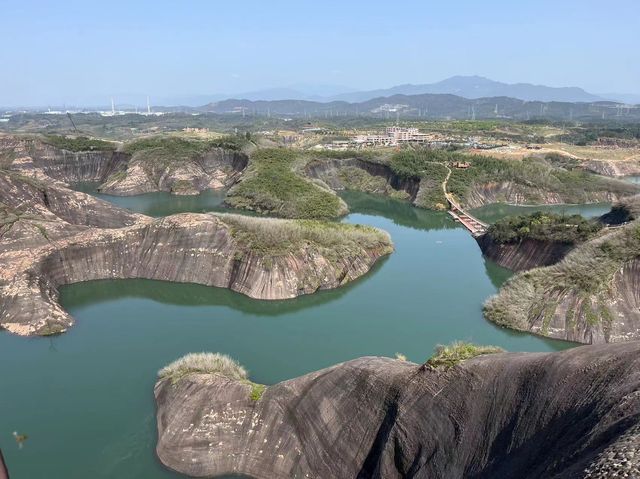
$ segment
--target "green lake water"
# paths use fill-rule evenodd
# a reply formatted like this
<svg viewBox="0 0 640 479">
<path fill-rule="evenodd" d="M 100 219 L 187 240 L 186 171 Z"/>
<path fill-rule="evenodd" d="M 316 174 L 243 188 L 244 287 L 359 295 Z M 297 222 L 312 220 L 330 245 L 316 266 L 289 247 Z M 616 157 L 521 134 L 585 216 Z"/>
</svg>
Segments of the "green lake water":
<svg viewBox="0 0 640 479">
<path fill-rule="evenodd" d="M 85 192 L 121 207 L 126 208 L 145 215 L 156 217 L 186 212 L 195 212 L 199 213 L 211 211 L 226 211 L 221 205 L 227 192 L 223 190 L 207 190 L 198 195 L 188 195 L 180 196 L 171 194 L 167 192 L 156 192 L 132 196 L 120 196 L 108 195 L 96 192 L 96 188 L 100 184 L 93 182 L 81 182 L 73 185 L 75 190 Z"/>
<path fill-rule="evenodd" d="M 194 285 L 142 280 L 95 281 L 67 286 L 60 291 L 62 304 L 78 321 L 67 334 L 46 338 L 23 338 L 0 332 L 0 376 L 3 382 L 0 397 L 0 444 L 14 479 L 170 478 L 179 476 L 163 468 L 155 458 L 156 429 L 153 390 L 157 369 L 188 352 L 210 351 L 227 353 L 246 366 L 253 381 L 270 384 L 364 355 L 394 356 L 398 351 L 417 363 L 427 359 L 436 345 L 459 339 L 501 346 L 510 351 L 554 351 L 572 345 L 498 328 L 483 318 L 481 308 L 486 298 L 495 293 L 510 273 L 484 258 L 473 238 L 444 213 L 416 209 L 403 202 L 357 193 L 343 194 L 352 212 L 344 221 L 378 226 L 390 232 L 397 251 L 377 264 L 367 276 L 345 287 L 287 301 L 257 301 L 227 290 Z M 123 206 L 162 214 L 176 212 L 173 202 L 186 198 L 168 197 L 165 210 L 154 200 L 141 206 L 141 197 L 109 198 Z M 23 449 L 18 448 L 11 435 L 12 430 L 30 435 Z"/>
<path fill-rule="evenodd" d="M 636 175 L 631 175 L 633 176 L 628 176 L 620 178 L 631 183 L 640 185 L 640 176 Z"/>
</svg>

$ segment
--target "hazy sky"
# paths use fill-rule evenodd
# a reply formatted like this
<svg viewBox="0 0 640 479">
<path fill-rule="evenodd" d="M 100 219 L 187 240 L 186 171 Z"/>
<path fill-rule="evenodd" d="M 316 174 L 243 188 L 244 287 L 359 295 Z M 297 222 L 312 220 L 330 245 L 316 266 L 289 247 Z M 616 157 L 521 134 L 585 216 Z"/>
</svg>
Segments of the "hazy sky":
<svg viewBox="0 0 640 479">
<path fill-rule="evenodd" d="M 241 1 L 60 1 L 0 0 L 0 105 L 40 105 L 85 102 L 127 94 L 160 96 L 240 92 L 301 83 L 342 85 L 355 89 L 373 89 L 405 83 L 430 83 L 454 75 L 475 74 L 506 82 L 528 82 L 559 86 L 579 86 L 596 93 L 607 92 L 640 93 L 640 0 L 480 0 L 364 1 L 332 0 L 310 1 L 247 0 Z"/>
</svg>

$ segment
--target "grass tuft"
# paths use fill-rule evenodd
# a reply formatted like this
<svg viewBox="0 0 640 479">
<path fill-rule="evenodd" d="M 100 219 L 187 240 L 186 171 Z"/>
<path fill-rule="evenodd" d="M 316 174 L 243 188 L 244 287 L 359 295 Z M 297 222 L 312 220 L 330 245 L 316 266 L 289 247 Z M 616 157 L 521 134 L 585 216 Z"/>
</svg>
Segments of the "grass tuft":
<svg viewBox="0 0 640 479">
<path fill-rule="evenodd" d="M 250 395 L 250 399 L 254 401 L 256 401 L 260 400 L 263 394 L 266 389 L 266 386 L 262 384 L 252 383 L 251 382 L 252 387 Z"/>
<path fill-rule="evenodd" d="M 449 345 L 440 345 L 436 347 L 435 353 L 425 364 L 432 368 L 444 367 L 447 368 L 453 367 L 463 361 L 482 355 L 492 354 L 504 352 L 505 350 L 496 346 L 482 346 L 467 342 L 457 341 Z"/>
<path fill-rule="evenodd" d="M 206 353 L 205 352 L 188 354 L 180 358 L 161 369 L 157 374 L 160 379 L 169 379 L 174 383 L 186 375 L 193 373 L 218 374 L 233 380 L 247 380 L 247 371 L 238 363 L 227 355 L 216 353 Z"/>
</svg>

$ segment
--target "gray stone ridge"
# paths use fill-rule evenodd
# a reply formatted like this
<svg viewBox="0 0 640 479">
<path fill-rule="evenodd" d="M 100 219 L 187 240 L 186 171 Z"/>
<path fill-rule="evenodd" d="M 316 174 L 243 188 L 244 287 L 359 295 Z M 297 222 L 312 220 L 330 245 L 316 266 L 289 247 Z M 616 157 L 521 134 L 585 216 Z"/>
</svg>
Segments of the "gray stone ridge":
<svg viewBox="0 0 640 479">
<path fill-rule="evenodd" d="M 259 479 L 312 478 L 318 479 L 413 478 L 435 479 L 489 478 L 550 479 L 640 477 L 640 342 L 579 347 L 558 353 L 502 353 L 477 357 L 447 368 L 430 366 L 380 357 L 364 357 L 268 387 L 259 398 L 252 394 L 252 384 L 215 374 L 191 373 L 175 378 L 160 379 L 155 386 L 158 428 L 157 456 L 169 468 L 194 477 L 213 477 L 226 474 L 240 474 Z"/>
</svg>

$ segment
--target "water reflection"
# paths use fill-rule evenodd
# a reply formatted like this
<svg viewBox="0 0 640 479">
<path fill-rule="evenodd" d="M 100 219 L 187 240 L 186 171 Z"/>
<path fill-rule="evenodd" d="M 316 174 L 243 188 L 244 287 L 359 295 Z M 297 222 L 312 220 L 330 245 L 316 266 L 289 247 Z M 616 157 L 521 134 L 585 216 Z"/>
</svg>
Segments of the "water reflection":
<svg viewBox="0 0 640 479">
<path fill-rule="evenodd" d="M 451 229 L 461 227 L 455 223 L 447 213 L 433 211 L 415 207 L 405 201 L 396 200 L 388 197 L 352 191 L 344 191 L 339 193 L 348 205 L 352 213 L 356 213 L 380 216 L 392 220 L 394 224 L 420 230 Z"/>
<path fill-rule="evenodd" d="M 382 268 L 388 257 L 382 257 L 371 269 L 368 273 L 354 281 L 335 289 L 325 290 L 291 299 L 277 300 L 259 300 L 249 298 L 245 295 L 225 288 L 186 283 L 141 279 L 113 280 L 98 280 L 84 283 L 84 288 L 73 285 L 65 285 L 60 288 L 60 301 L 71 311 L 88 305 L 92 305 L 130 298 L 144 298 L 160 303 L 181 306 L 214 306 L 227 307 L 248 314 L 264 316 L 276 316 L 299 312 L 306 309 L 317 307 L 338 300 L 350 292 L 360 287 Z"/>
<path fill-rule="evenodd" d="M 119 196 L 103 194 L 96 191 L 100 183 L 92 182 L 82 182 L 71 185 L 74 189 L 91 195 L 120 207 L 128 209 L 134 212 L 154 217 L 159 217 L 186 212 L 203 213 L 212 211 L 229 212 L 230 210 L 224 207 L 223 203 L 227 190 L 207 190 L 197 195 L 187 195 L 183 196 L 173 195 L 167 192 L 155 192 L 132 196 Z"/>
</svg>

